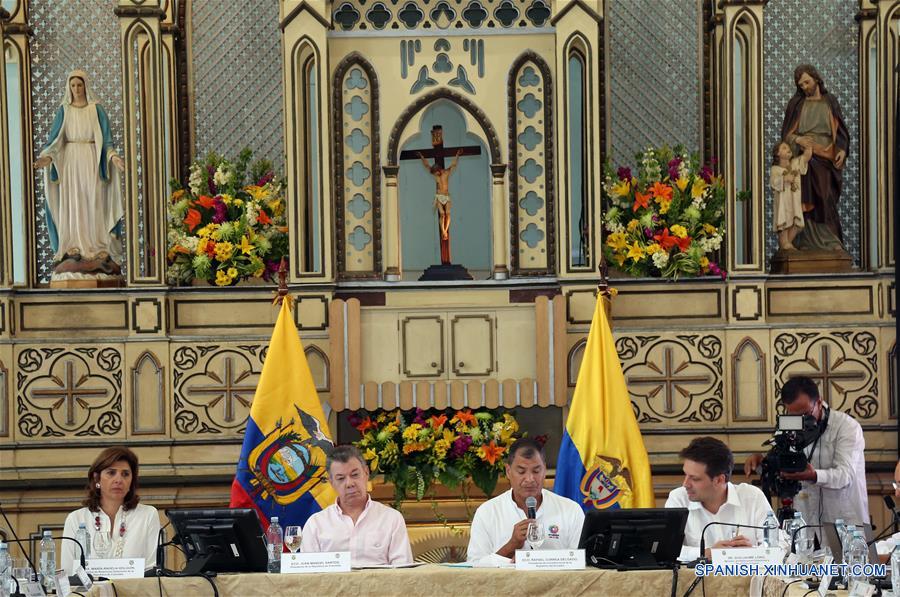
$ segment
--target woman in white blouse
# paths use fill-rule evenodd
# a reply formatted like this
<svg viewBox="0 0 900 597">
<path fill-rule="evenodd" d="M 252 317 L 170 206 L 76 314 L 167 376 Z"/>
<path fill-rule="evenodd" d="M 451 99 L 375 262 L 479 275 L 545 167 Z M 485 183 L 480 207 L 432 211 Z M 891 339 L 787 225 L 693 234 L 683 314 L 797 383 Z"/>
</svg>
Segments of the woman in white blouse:
<svg viewBox="0 0 900 597">
<path fill-rule="evenodd" d="M 154 507 L 139 503 L 138 488 L 138 459 L 134 452 L 125 447 L 110 447 L 100 453 L 90 468 L 88 474 L 87 495 L 83 502 L 84 507 L 70 513 L 65 520 L 64 536 L 75 538 L 80 524 L 84 524 L 88 532 L 90 545 L 88 549 L 90 558 L 144 558 L 146 569 L 155 566 L 157 542 L 160 526 L 158 513 Z M 76 564 L 80 562 L 80 551 L 73 541 L 62 541 L 61 564 L 70 574 L 74 574 Z"/>
</svg>

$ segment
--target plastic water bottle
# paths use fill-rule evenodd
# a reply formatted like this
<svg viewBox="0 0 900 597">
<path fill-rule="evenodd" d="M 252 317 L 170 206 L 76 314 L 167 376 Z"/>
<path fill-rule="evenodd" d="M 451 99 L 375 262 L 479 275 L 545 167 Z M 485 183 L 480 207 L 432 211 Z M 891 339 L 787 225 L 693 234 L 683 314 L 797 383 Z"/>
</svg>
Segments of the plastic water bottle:
<svg viewBox="0 0 900 597">
<path fill-rule="evenodd" d="M 779 528 L 777 519 L 772 511 L 769 511 L 765 520 L 762 526 L 764 527 L 763 536 L 763 541 L 766 548 L 776 548 L 780 546 L 779 535 Z"/>
<path fill-rule="evenodd" d="M 793 522 L 793 527 L 791 531 L 791 537 L 795 545 L 795 551 L 802 561 L 808 559 L 812 553 L 812 542 L 810 541 L 808 528 L 803 528 L 806 524 L 801 512 L 795 512 Z"/>
<path fill-rule="evenodd" d="M 8 552 L 8 548 L 7 544 L 0 542 L 0 597 L 9 597 L 12 590 L 11 586 L 12 582 L 12 563 Z"/>
<path fill-rule="evenodd" d="M 892 592 L 894 596 L 900 596 L 900 549 L 895 547 L 891 554 L 890 562 L 891 570 L 891 576 Z"/>
<path fill-rule="evenodd" d="M 843 538 L 846 531 L 846 524 L 842 518 L 837 518 L 834 523 L 836 533 L 840 544 L 843 545 Z"/>
<path fill-rule="evenodd" d="M 42 577 L 41 581 L 46 593 L 49 593 L 55 590 L 56 554 L 55 543 L 49 530 L 45 530 L 40 544 L 40 572 Z"/>
<path fill-rule="evenodd" d="M 86 560 L 91 558 L 90 543 L 90 535 L 86 527 L 86 523 L 81 522 L 75 534 L 75 538 L 84 549 L 84 556 Z M 80 562 L 80 550 L 76 549 L 75 560 Z"/>
<path fill-rule="evenodd" d="M 856 529 L 849 545 L 849 552 L 850 552 L 848 564 L 851 566 L 856 565 L 863 566 L 868 564 L 868 547 L 864 537 L 860 531 Z M 851 568 L 848 572 L 849 576 L 848 587 L 855 581 L 868 582 L 868 577 L 863 573 L 862 569 L 855 571 Z"/>
<path fill-rule="evenodd" d="M 268 555 L 268 573 L 280 573 L 281 559 L 283 548 L 283 535 L 282 530 L 278 522 L 278 517 L 272 517 L 270 524 L 266 532 L 266 536 Z"/>
</svg>

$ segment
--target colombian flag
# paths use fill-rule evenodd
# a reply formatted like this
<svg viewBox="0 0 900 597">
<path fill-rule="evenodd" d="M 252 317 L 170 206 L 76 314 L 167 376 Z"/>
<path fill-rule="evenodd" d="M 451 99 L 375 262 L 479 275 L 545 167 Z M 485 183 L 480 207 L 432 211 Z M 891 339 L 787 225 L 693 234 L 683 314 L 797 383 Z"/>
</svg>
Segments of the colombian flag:
<svg viewBox="0 0 900 597">
<path fill-rule="evenodd" d="M 648 458 L 632 406 L 606 314 L 608 299 L 601 293 L 597 301 L 557 462 L 554 492 L 579 502 L 586 509 L 653 507 L 655 503 Z"/>
<path fill-rule="evenodd" d="M 250 410 L 241 453 L 231 491 L 231 508 L 250 507 L 256 509 L 265 527 L 272 516 L 278 516 L 281 525 L 304 525 L 310 516 L 333 503 L 336 496 L 327 481 L 325 462 L 333 443 L 291 312 L 289 297 L 285 297 L 269 345 L 262 372 Z"/>
</svg>

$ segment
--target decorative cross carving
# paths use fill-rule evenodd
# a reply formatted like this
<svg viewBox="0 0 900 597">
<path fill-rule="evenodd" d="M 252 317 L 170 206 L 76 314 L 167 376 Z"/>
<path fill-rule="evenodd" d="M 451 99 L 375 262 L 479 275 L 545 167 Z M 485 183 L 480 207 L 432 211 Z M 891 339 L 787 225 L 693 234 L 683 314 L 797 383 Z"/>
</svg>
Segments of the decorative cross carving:
<svg viewBox="0 0 900 597">
<path fill-rule="evenodd" d="M 84 374 L 76 382 L 75 377 L 74 365 L 72 361 L 65 361 L 65 382 L 55 375 L 48 376 L 59 389 L 36 389 L 31 392 L 32 399 L 45 400 L 54 400 L 50 407 L 50 411 L 57 410 L 65 404 L 66 414 L 66 425 L 75 425 L 75 404 L 85 409 L 90 408 L 86 398 L 105 398 L 108 394 L 108 390 L 99 388 L 92 389 L 81 386 L 90 378 L 90 374 Z"/>
<path fill-rule="evenodd" d="M 675 394 L 677 392 L 683 397 L 690 397 L 691 393 L 682 386 L 702 383 L 708 386 L 713 380 L 707 375 L 688 376 L 679 374 L 690 366 L 690 361 L 683 361 L 676 367 L 674 366 L 673 351 L 672 347 L 665 347 L 663 357 L 663 370 L 655 363 L 651 361 L 646 362 L 645 366 L 658 373 L 658 376 L 629 376 L 628 385 L 650 385 L 655 386 L 648 395 L 648 399 L 656 397 L 661 391 L 665 391 L 664 413 L 673 414 Z"/>
<path fill-rule="evenodd" d="M 234 363 L 231 356 L 225 356 L 224 361 L 224 380 L 214 372 L 206 372 L 207 376 L 221 385 L 217 386 L 196 386 L 187 388 L 187 392 L 193 396 L 215 396 L 207 405 L 208 408 L 213 408 L 223 401 L 224 412 L 223 416 L 226 423 L 232 423 L 235 419 L 235 400 L 245 407 L 249 407 L 257 385 L 237 385 L 242 381 L 253 374 L 250 370 L 243 371 L 238 377 L 234 379 Z M 245 398 L 243 394 L 250 393 L 251 398 Z"/>
<path fill-rule="evenodd" d="M 831 404 L 832 386 L 837 393 L 846 394 L 845 388 L 837 382 L 842 381 L 863 381 L 867 378 L 865 372 L 857 371 L 837 372 L 836 370 L 847 361 L 844 356 L 839 356 L 832 364 L 831 355 L 831 346 L 825 342 L 821 345 L 820 360 L 821 365 L 812 357 L 807 357 L 806 361 L 815 371 L 794 374 L 790 374 L 791 378 L 799 376 L 806 376 L 816 381 L 820 387 L 821 397 Z"/>
</svg>

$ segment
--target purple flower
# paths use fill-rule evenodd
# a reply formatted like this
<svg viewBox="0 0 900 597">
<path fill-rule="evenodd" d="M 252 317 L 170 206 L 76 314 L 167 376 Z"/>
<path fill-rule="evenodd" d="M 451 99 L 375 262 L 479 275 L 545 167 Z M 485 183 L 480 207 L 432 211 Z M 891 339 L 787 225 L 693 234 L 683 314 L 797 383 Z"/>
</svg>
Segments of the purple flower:
<svg viewBox="0 0 900 597">
<path fill-rule="evenodd" d="M 676 157 L 668 162 L 668 174 L 670 179 L 674 180 L 678 178 L 679 167 L 682 161 L 681 157 Z"/>
<path fill-rule="evenodd" d="M 646 238 L 651 239 L 653 238 L 654 234 L 653 230 L 650 228 L 646 228 L 645 227 L 644 232 Z"/>
<path fill-rule="evenodd" d="M 210 193 L 214 195 L 217 194 L 217 188 L 214 179 L 215 172 L 216 170 L 214 166 L 208 164 L 207 168 L 208 178 L 208 184 Z"/>
<path fill-rule="evenodd" d="M 264 175 L 256 182 L 257 186 L 263 186 L 267 184 L 273 180 L 274 176 L 273 172 L 269 171 Z"/>
<path fill-rule="evenodd" d="M 219 224 L 223 223 L 227 218 L 227 209 L 224 203 L 220 197 L 216 197 L 213 207 L 216 213 L 212 217 L 212 222 Z"/>
<path fill-rule="evenodd" d="M 449 456 L 453 458 L 458 458 L 464 455 L 473 442 L 471 436 L 467 435 L 461 435 L 453 443 L 449 452 Z"/>
<path fill-rule="evenodd" d="M 617 175 L 620 180 L 631 180 L 632 174 L 630 168 L 626 167 L 619 167 L 617 171 Z"/>
<path fill-rule="evenodd" d="M 348 422 L 352 427 L 356 428 L 360 424 L 361 424 L 363 420 L 359 413 L 355 412 L 348 415 Z"/>
<path fill-rule="evenodd" d="M 724 281 L 726 278 L 726 272 L 720 269 L 718 265 L 714 262 L 710 262 L 708 268 L 709 266 L 709 272 L 714 275 L 719 275 Z"/>
<path fill-rule="evenodd" d="M 703 166 L 700 170 L 700 176 L 706 183 L 710 183 L 712 178 L 714 174 L 712 168 L 708 166 Z"/>
<path fill-rule="evenodd" d="M 427 423 L 427 419 L 425 417 L 425 411 L 420 408 L 416 408 L 415 415 L 413 422 L 417 424 L 424 425 Z"/>
</svg>

